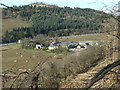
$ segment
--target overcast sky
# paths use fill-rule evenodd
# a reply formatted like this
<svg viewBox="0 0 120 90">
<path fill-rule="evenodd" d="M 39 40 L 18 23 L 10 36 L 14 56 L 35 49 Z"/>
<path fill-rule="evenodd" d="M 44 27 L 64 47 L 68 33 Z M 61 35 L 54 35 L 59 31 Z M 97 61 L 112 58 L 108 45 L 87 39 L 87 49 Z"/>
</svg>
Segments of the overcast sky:
<svg viewBox="0 0 120 90">
<path fill-rule="evenodd" d="M 38 2 L 44 2 L 48 4 L 52 4 L 57 5 L 61 7 L 66 6 L 73 8 L 75 7 L 86 8 L 90 8 L 98 10 L 101 10 L 104 6 L 105 5 L 109 6 L 109 7 L 113 5 L 118 3 L 120 1 L 118 0 L 0 0 L 1 2 L 9 6 L 17 5 L 18 6 L 26 5 L 31 3 Z"/>
</svg>

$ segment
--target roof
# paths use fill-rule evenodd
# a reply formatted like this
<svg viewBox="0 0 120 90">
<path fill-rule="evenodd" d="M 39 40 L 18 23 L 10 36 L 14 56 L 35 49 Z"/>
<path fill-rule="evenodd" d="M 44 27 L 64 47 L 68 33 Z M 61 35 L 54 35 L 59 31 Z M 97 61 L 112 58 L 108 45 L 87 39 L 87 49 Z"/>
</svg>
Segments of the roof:
<svg viewBox="0 0 120 90">
<path fill-rule="evenodd" d="M 72 42 L 69 41 L 64 41 L 66 42 L 61 42 L 51 43 L 50 46 L 66 46 L 70 43 Z"/>
<path fill-rule="evenodd" d="M 98 43 L 98 41 L 81 41 L 78 43 Z"/>
<path fill-rule="evenodd" d="M 65 42 L 61 42 L 60 46 L 61 45 L 62 46 L 66 46 L 71 42 L 67 41 Z"/>
<path fill-rule="evenodd" d="M 79 44 L 77 42 L 73 42 L 74 43 L 71 43 L 67 46 L 71 45 L 76 46 Z"/>
</svg>

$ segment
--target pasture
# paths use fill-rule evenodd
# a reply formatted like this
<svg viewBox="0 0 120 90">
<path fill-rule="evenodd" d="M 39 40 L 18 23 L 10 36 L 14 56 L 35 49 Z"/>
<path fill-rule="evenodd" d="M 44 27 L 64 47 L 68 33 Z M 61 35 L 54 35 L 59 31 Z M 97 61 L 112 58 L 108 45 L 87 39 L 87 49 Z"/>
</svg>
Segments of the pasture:
<svg viewBox="0 0 120 90">
<path fill-rule="evenodd" d="M 22 70 L 25 71 L 31 71 L 42 59 L 42 61 L 46 60 L 50 60 L 54 55 L 55 54 L 47 53 L 41 50 L 27 49 L 22 49 L 20 44 L 16 44 L 12 45 L 5 46 L 1 49 L 3 50 L 2 53 L 2 69 L 3 73 L 4 71 L 12 69 L 12 71 L 17 72 L 22 72 Z"/>
<path fill-rule="evenodd" d="M 90 41 L 88 40 L 93 41 L 98 41 L 102 42 L 106 41 L 107 37 L 106 38 L 106 34 L 97 34 L 99 35 L 87 36 L 82 36 L 76 37 L 64 38 L 60 38 L 57 40 L 62 41 L 72 41 L 76 42 L 83 41 Z"/>
<path fill-rule="evenodd" d="M 103 56 L 102 54 L 104 53 L 100 47 L 98 46 L 91 46 L 89 47 L 85 50 L 78 52 L 67 53 L 67 55 L 60 53 L 59 54 L 53 53 L 49 53 L 39 49 L 22 49 L 21 46 L 23 44 L 13 44 L 9 45 L 3 46 L 1 51 L 2 53 L 2 71 L 3 73 L 8 70 L 10 70 L 18 75 L 19 73 L 27 71 L 28 72 L 29 72 L 33 71 L 36 66 L 37 66 L 40 61 L 44 62 L 46 63 L 42 64 L 42 68 L 44 71 L 40 73 L 43 73 L 45 79 L 47 76 L 47 80 L 45 85 L 48 87 L 53 87 L 46 84 L 51 83 L 53 85 L 52 83 L 58 82 L 60 85 L 60 83 L 63 84 L 63 82 L 61 82 L 61 78 L 64 79 L 73 74 L 76 74 L 84 72 L 91 66 L 93 62 L 95 62 Z M 51 78 L 55 78 L 55 81 L 50 81 L 54 79 Z M 8 74 L 14 74 L 10 72 L 9 72 Z M 6 84 L 6 87 L 8 87 L 10 86 Z M 77 40 L 79 40 L 80 37 L 79 36 Z M 59 75 L 59 77 L 58 77 L 54 75 Z M 76 40 L 74 37 L 73 40 Z M 12 82 L 8 82 L 9 84 Z M 93 40 L 92 37 L 91 40 Z M 95 36 L 94 37 L 95 39 Z"/>
<path fill-rule="evenodd" d="M 42 61 L 49 60 L 47 61 L 55 60 L 56 56 L 57 57 L 64 59 L 64 55 L 62 54 L 58 55 L 60 54 L 50 53 L 46 52 L 38 49 L 39 50 L 35 49 L 23 49 L 21 48 L 21 44 L 11 44 L 13 45 L 3 46 L 2 49 L 3 49 L 2 52 L 2 68 L 3 72 L 7 70 L 13 69 L 12 70 L 15 72 L 21 72 L 22 70 L 25 71 L 31 71 L 42 59 Z M 69 39 L 65 38 L 59 40 L 62 41 L 75 41 L 90 40 L 96 40 L 100 41 L 101 39 L 102 37 L 103 39 L 103 35 L 98 36 L 98 35 L 96 36 L 82 36 L 74 38 L 67 38 Z"/>
</svg>

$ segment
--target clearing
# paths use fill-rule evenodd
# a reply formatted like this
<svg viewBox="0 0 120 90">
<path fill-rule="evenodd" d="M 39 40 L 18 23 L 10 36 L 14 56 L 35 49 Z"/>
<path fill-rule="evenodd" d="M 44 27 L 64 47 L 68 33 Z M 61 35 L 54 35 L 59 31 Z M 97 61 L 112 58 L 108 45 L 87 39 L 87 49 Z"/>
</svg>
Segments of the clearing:
<svg viewBox="0 0 120 90">
<path fill-rule="evenodd" d="M 2 34 L 4 34 L 6 30 L 11 31 L 13 29 L 15 29 L 21 27 L 27 27 L 31 26 L 31 25 L 30 21 L 29 23 L 25 21 L 20 20 L 22 19 L 13 18 L 10 18 L 6 19 L 2 19 Z M 16 22 L 17 22 L 17 23 L 16 24 Z"/>
</svg>

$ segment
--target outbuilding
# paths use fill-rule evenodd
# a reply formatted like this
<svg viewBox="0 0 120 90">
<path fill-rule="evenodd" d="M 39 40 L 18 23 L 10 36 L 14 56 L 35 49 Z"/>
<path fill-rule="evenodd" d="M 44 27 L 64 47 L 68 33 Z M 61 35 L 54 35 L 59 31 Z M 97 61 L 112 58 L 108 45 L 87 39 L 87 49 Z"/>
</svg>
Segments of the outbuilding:
<svg viewBox="0 0 120 90">
<path fill-rule="evenodd" d="M 39 44 L 36 44 L 36 49 L 40 49 L 45 47 L 44 46 Z"/>
</svg>

